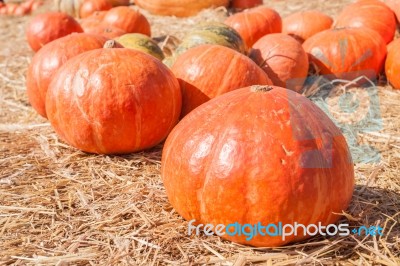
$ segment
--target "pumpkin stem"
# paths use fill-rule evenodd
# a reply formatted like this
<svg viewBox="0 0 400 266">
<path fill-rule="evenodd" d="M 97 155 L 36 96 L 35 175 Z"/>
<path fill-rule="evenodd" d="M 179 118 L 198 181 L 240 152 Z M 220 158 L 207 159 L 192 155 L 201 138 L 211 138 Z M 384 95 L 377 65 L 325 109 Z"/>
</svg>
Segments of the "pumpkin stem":
<svg viewBox="0 0 400 266">
<path fill-rule="evenodd" d="M 113 48 L 117 47 L 117 42 L 114 40 L 110 40 L 106 41 L 103 47 L 104 48 Z"/>
<path fill-rule="evenodd" d="M 272 90 L 273 88 L 273 86 L 267 85 L 253 85 L 255 86 L 251 86 L 251 91 L 254 92 L 267 92 Z"/>
</svg>

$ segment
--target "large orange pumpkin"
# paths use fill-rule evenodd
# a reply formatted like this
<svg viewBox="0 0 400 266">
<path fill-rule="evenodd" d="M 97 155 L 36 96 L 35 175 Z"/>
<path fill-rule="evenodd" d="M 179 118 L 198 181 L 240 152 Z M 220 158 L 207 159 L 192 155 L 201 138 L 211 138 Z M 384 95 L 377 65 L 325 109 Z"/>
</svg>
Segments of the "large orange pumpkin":
<svg viewBox="0 0 400 266">
<path fill-rule="evenodd" d="M 293 38 L 283 33 L 276 33 L 267 35 L 258 40 L 253 46 L 250 56 L 268 75 L 274 85 L 282 87 L 286 87 L 296 91 L 300 91 L 308 73 L 309 62 L 308 61 L 308 57 L 301 44 Z"/>
<path fill-rule="evenodd" d="M 354 27 L 369 28 L 374 30 L 382 36 L 386 43 L 392 42 L 396 29 L 396 22 L 395 15 L 389 7 L 382 2 L 378 0 L 361 0 L 349 5 L 342 10 L 336 21 L 335 26 L 336 28 L 349 27 Z"/>
<path fill-rule="evenodd" d="M 333 23 L 333 19 L 329 16 L 319 11 L 315 10 L 311 10 L 307 11 L 302 11 L 294 13 L 283 19 L 283 23 L 282 32 L 290 35 L 295 38 L 302 43 L 307 39 L 319 32 L 325 30 L 330 29 Z"/>
<path fill-rule="evenodd" d="M 83 31 L 86 32 L 92 28 L 99 26 L 101 24 L 102 24 L 103 19 L 107 12 L 108 11 L 96 11 L 89 16 L 81 20 L 80 25 L 81 23 L 81 27 L 85 30 Z"/>
<path fill-rule="evenodd" d="M 386 76 L 391 85 L 396 89 L 400 89 L 400 39 L 397 39 L 391 43 L 388 52 L 385 65 L 385 70 Z"/>
<path fill-rule="evenodd" d="M 354 168 L 346 141 L 341 132 L 322 110 L 303 96 L 295 92 L 278 87 L 264 86 L 253 86 L 233 91 L 209 101 L 196 109 L 183 119 L 174 129 L 166 140 L 162 154 L 161 175 L 170 203 L 179 214 L 188 221 L 195 220 L 195 224 L 227 225 L 237 223 L 241 225 L 274 224 L 292 225 L 296 222 L 306 226 L 320 223 L 325 226 L 336 222 L 347 208 L 352 197 L 354 182 Z M 292 234 L 283 240 L 281 235 L 276 236 L 255 234 L 253 238 L 246 240 L 248 234 L 224 235 L 226 239 L 247 245 L 269 247 L 282 245 L 307 238 L 300 227 L 297 235 Z M 276 232 L 273 227 L 269 232 Z"/>
<path fill-rule="evenodd" d="M 184 1 L 180 0 L 135 0 L 135 4 L 153 14 L 165 16 L 169 16 L 186 17 L 196 15 L 200 11 L 204 9 L 209 8 L 223 6 L 227 7 L 229 3 L 229 0 L 186 0 Z"/>
<path fill-rule="evenodd" d="M 186 115 L 198 106 L 215 97 L 233 90 L 252 85 L 259 85 L 272 84 L 266 73 L 245 55 L 226 47 L 218 45 L 201 45 L 188 50 L 177 58 L 171 69 L 179 81 L 182 91 L 182 116 Z"/>
<path fill-rule="evenodd" d="M 317 67 L 321 74 L 327 75 L 331 78 L 342 78 L 352 80 L 364 75 L 370 78 L 374 78 L 381 72 L 384 62 L 386 54 L 386 44 L 380 35 L 371 29 L 365 28 L 349 28 L 347 29 L 338 29 L 328 30 L 318 33 L 307 40 L 303 45 L 306 52 L 310 54 L 310 59 Z"/>
<path fill-rule="evenodd" d="M 145 16 L 138 11 L 132 8 L 124 6 L 115 7 L 108 11 L 104 17 L 103 20 L 104 23 L 121 29 L 128 33 L 141 33 L 146 35 L 151 36 L 151 30 L 150 25 L 148 21 Z"/>
<path fill-rule="evenodd" d="M 78 22 L 72 17 L 64 13 L 60 12 L 49 12 L 41 14 L 34 17 L 29 23 L 26 30 L 26 35 L 28 42 L 30 46 L 36 53 L 41 47 L 50 42 L 61 37 L 68 35 L 74 32 L 83 32 L 83 30 Z"/>
<path fill-rule="evenodd" d="M 245 10 L 245 11 L 237 13 L 229 17 L 225 21 L 225 23 L 235 29 L 242 37 L 247 46 L 248 47 L 252 47 L 255 42 L 259 39 L 265 35 L 273 33 L 277 33 L 281 32 L 282 28 L 282 20 L 279 14 L 274 10 L 270 8 L 263 6 L 254 8 Z"/>
<path fill-rule="evenodd" d="M 263 0 L 232 0 L 231 2 L 231 6 L 236 9 L 240 10 L 245 9 L 252 8 L 263 4 Z"/>
<path fill-rule="evenodd" d="M 97 11 L 103 11 L 111 9 L 112 7 L 111 3 L 106 0 L 86 0 L 81 4 L 79 12 L 81 18 L 84 18 L 88 17 Z"/>
<path fill-rule="evenodd" d="M 53 77 L 57 71 L 66 61 L 75 56 L 86 51 L 102 48 L 108 39 L 100 36 L 83 33 L 79 33 L 77 34 L 72 34 L 61 38 L 44 46 L 33 58 L 27 72 L 27 77 L 26 82 L 28 98 L 33 108 L 42 116 L 46 118 L 45 101 L 48 87 Z"/>
<path fill-rule="evenodd" d="M 60 137 L 68 143 L 77 148 L 87 152 L 106 154 L 118 154 L 134 152 L 152 147 L 163 141 L 178 121 L 181 108 L 181 93 L 178 82 L 170 70 L 157 59 L 144 53 L 130 49 L 122 48 L 108 48 L 89 51 L 78 55 L 66 62 L 55 75 L 48 89 L 46 101 L 46 111 L 51 124 Z"/>
</svg>

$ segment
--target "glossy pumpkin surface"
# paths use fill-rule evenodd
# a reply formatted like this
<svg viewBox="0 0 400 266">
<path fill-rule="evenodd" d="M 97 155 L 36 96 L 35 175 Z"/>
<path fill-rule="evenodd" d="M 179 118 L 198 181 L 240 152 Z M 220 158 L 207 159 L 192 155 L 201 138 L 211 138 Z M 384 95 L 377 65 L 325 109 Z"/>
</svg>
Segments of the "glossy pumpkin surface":
<svg viewBox="0 0 400 266">
<path fill-rule="evenodd" d="M 295 92 L 278 87 L 254 86 L 233 91 L 211 100 L 194 110 L 177 125 L 166 140 L 162 154 L 161 175 L 170 203 L 183 218 L 189 221 L 194 219 L 196 224 L 221 224 L 226 225 L 234 223 L 255 225 L 260 222 L 264 226 L 271 224 L 294 224 L 295 222 L 306 225 L 320 223 L 326 225 L 334 223 L 340 218 L 339 214 L 346 210 L 352 197 L 354 186 L 354 170 L 346 140 L 341 132 L 322 110 L 306 98 Z M 300 233 L 285 237 L 255 234 L 251 240 L 246 240 L 246 235 L 224 235 L 223 238 L 243 244 L 264 247 L 280 246 L 288 243 L 302 240 L 309 237 Z"/>
<path fill-rule="evenodd" d="M 302 46 L 310 56 L 310 60 L 317 68 L 320 74 L 327 75 L 331 78 L 342 78 L 352 80 L 364 75 L 370 78 L 375 78 L 382 70 L 386 54 L 386 46 L 385 42 L 379 34 L 372 30 L 367 28 L 349 28 L 347 29 L 336 29 L 323 31 L 309 38 Z"/>
<path fill-rule="evenodd" d="M 282 30 L 282 20 L 279 14 L 274 10 L 270 8 L 264 6 L 260 6 L 237 13 L 229 17 L 225 20 L 225 24 L 226 24 L 233 28 L 239 33 L 246 44 L 247 47 L 252 47 L 255 42 L 262 37 L 268 34 L 275 33 L 280 33 Z"/>
<path fill-rule="evenodd" d="M 26 35 L 28 43 L 34 52 L 38 51 L 42 46 L 52 41 L 70 34 L 76 32 L 83 32 L 83 30 L 79 23 L 72 17 L 64 13 L 60 12 L 47 12 L 36 16 L 30 21 L 26 29 Z"/>
<path fill-rule="evenodd" d="M 395 15 L 391 9 L 386 5 L 382 2 L 378 0 L 360 0 L 356 2 L 345 7 L 336 19 L 335 28 L 352 27 L 368 28 L 378 32 L 387 44 L 392 41 L 396 30 L 396 22 Z"/>
<path fill-rule="evenodd" d="M 135 152 L 153 147 L 165 139 L 178 120 L 181 109 L 181 93 L 178 82 L 170 70 L 158 60 L 151 56 L 135 50 L 123 48 L 106 48 L 89 51 L 78 55 L 66 62 L 55 75 L 48 89 L 46 100 L 46 110 L 50 123 L 61 138 L 72 146 L 87 152 L 105 154 L 119 154 Z"/>
<path fill-rule="evenodd" d="M 317 33 L 325 30 L 330 29 L 333 23 L 333 19 L 329 16 L 319 11 L 315 10 L 310 10 L 306 11 L 302 11 L 294 13 L 283 19 L 283 25 L 282 32 L 286 34 L 290 35 L 302 43 L 309 38 Z"/>
<path fill-rule="evenodd" d="M 151 28 L 149 23 L 145 16 L 138 11 L 129 7 L 123 6 L 118 6 L 120 7 L 115 7 L 108 11 L 105 15 L 102 21 L 106 24 L 119 28 L 123 30 L 127 33 L 141 33 L 146 35 L 151 36 Z"/>
<path fill-rule="evenodd" d="M 268 75 L 274 85 L 294 90 L 299 92 L 302 88 L 302 86 L 307 76 L 309 64 L 307 54 L 300 43 L 293 38 L 283 33 L 276 33 L 267 35 L 258 40 L 253 46 L 250 56 Z"/>
<path fill-rule="evenodd" d="M 82 33 L 69 35 L 54 41 L 46 45 L 38 52 L 34 56 L 27 72 L 26 84 L 29 101 L 34 109 L 43 117 L 47 118 L 45 106 L 46 96 L 49 84 L 57 71 L 65 62 L 79 54 L 90 50 L 102 48 L 105 43 L 108 39 L 104 37 Z"/>
<path fill-rule="evenodd" d="M 249 58 L 242 54 L 231 49 L 217 45 L 202 45 L 190 49 L 178 57 L 171 69 L 179 81 L 182 91 L 182 116 L 184 116 L 203 103 L 213 98 L 233 90 L 252 85 L 261 85 L 272 84 L 266 73 Z"/>
</svg>

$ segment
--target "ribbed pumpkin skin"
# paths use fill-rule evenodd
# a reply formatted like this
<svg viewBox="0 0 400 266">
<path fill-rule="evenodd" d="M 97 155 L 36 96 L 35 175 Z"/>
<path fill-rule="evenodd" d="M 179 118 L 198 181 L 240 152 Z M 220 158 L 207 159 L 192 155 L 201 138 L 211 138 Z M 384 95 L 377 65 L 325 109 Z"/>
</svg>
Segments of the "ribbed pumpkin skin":
<svg viewBox="0 0 400 266">
<path fill-rule="evenodd" d="M 26 36 L 29 44 L 33 51 L 38 51 L 41 47 L 50 42 L 57 39 L 70 34 L 74 32 L 83 32 L 83 30 L 78 22 L 72 17 L 64 13 L 58 12 L 49 12 L 41 14 L 34 17 L 29 23 L 26 30 Z"/>
<path fill-rule="evenodd" d="M 131 34 L 127 34 L 120 36 L 115 40 L 126 48 L 132 49 L 144 52 L 151 55 L 160 60 L 164 60 L 164 56 L 163 52 L 156 42 L 146 35 L 141 34 L 137 33 L 129 33 Z"/>
<path fill-rule="evenodd" d="M 282 20 L 279 14 L 273 9 L 262 6 L 246 10 L 235 14 L 229 17 L 225 21 L 225 23 L 235 29 L 241 36 L 244 41 L 248 47 L 252 47 L 255 42 L 259 39 L 265 35 L 273 33 L 280 33 L 282 30 Z"/>
<path fill-rule="evenodd" d="M 120 154 L 134 152 L 153 147 L 165 139 L 178 120 L 181 109 L 181 93 L 178 82 L 170 70 L 158 60 L 144 53 L 124 48 L 113 48 L 109 49 L 98 49 L 86 52 L 75 57 L 62 66 L 53 79 L 49 87 L 46 100 L 46 110 L 50 122 L 60 137 L 72 146 L 87 152 L 105 154 Z"/>
<path fill-rule="evenodd" d="M 307 76 L 309 64 L 307 54 L 300 43 L 293 38 L 283 33 L 276 33 L 267 35 L 258 40 L 254 45 L 252 50 L 250 56 L 268 75 L 274 85 L 288 88 L 287 82 L 291 83 L 290 88 L 298 92 L 302 89 L 302 86 Z"/>
<path fill-rule="evenodd" d="M 79 54 L 90 50 L 102 48 L 105 43 L 108 39 L 100 36 L 83 33 L 72 34 L 54 41 L 46 45 L 39 51 L 34 56 L 27 72 L 26 84 L 28 97 L 33 108 L 43 117 L 47 118 L 45 104 L 48 87 L 53 77 L 59 68 L 69 59 Z"/>
<path fill-rule="evenodd" d="M 354 186 L 354 171 L 346 141 L 341 132 L 327 116 L 315 105 L 303 96 L 292 91 L 277 87 L 263 93 L 252 88 L 242 88 L 213 99 L 193 111 L 178 124 L 167 138 L 162 154 L 161 175 L 170 202 L 176 211 L 187 220 L 195 219 L 197 224 L 228 224 L 237 222 L 242 225 L 260 223 L 265 226 L 271 223 L 293 224 L 297 222 L 306 225 L 320 222 L 324 225 L 335 223 L 340 217 L 336 214 L 346 210 L 351 199 Z M 251 241 L 246 241 L 246 236 L 223 236 L 229 240 L 247 245 L 268 247 L 279 246 L 306 238 L 302 234 L 288 236 L 284 242 L 280 236 L 262 236 L 258 234 Z"/>
<path fill-rule="evenodd" d="M 325 75 L 333 73 L 333 77 L 353 80 L 358 77 L 365 75 L 370 78 L 374 78 L 381 72 L 384 62 L 386 54 L 386 44 L 379 34 L 374 31 L 367 28 L 350 28 L 346 29 L 336 29 L 323 31 L 309 38 L 302 46 L 310 56 L 310 61 L 314 63 L 320 71 L 320 73 Z M 374 74 L 365 72 L 369 70 L 373 70 Z"/>
<path fill-rule="evenodd" d="M 388 46 L 388 52 L 385 65 L 385 72 L 388 80 L 392 86 L 396 89 L 400 89 L 400 39 L 397 39 L 390 44 L 390 49 Z"/>
<path fill-rule="evenodd" d="M 224 23 L 214 22 L 206 22 L 200 24 L 196 26 L 186 34 L 182 41 L 176 49 L 175 51 L 175 55 L 179 55 L 191 48 L 204 44 L 216 44 L 224 46 L 245 54 L 247 51 L 246 45 L 238 32 Z"/>
<path fill-rule="evenodd" d="M 330 29 L 333 23 L 333 19 L 329 16 L 319 11 L 315 10 L 311 10 L 307 11 L 302 11 L 294 13 L 283 19 L 283 23 L 282 32 L 286 34 L 290 35 L 296 39 L 301 43 L 317 33 L 325 30 Z"/>
<path fill-rule="evenodd" d="M 240 10 L 245 9 L 252 8 L 263 4 L 263 0 L 232 0 L 231 2 L 231 6 L 236 9 Z"/>
<path fill-rule="evenodd" d="M 227 7 L 229 3 L 229 0 L 201 0 L 203 1 L 195 0 L 135 0 L 135 4 L 144 9 L 155 15 L 168 16 L 186 17 L 195 15 L 202 10 L 208 8 L 223 6 Z"/>
<path fill-rule="evenodd" d="M 187 51 L 178 57 L 171 69 L 179 81 L 182 92 L 182 117 L 184 116 L 200 105 L 215 97 L 236 89 L 252 85 L 267 85 L 272 83 L 265 72 L 259 67 L 248 57 L 231 49 L 217 45 L 202 45 L 193 48 Z"/>
<path fill-rule="evenodd" d="M 350 27 L 354 27 L 369 28 L 375 31 L 380 34 L 387 44 L 393 40 L 396 29 L 396 22 L 395 15 L 389 7 L 382 2 L 378 0 L 360 0 L 356 2 L 345 7 L 340 14 L 337 19 L 335 25 L 336 28 Z"/>
</svg>

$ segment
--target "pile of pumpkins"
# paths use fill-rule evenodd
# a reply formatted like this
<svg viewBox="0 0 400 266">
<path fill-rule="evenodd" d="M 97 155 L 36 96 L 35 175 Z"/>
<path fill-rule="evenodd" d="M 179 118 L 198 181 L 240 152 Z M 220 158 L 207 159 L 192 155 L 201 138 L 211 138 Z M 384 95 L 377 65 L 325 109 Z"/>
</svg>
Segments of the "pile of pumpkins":
<svg viewBox="0 0 400 266">
<path fill-rule="evenodd" d="M 345 138 L 328 116 L 300 93 L 311 62 L 319 73 L 332 78 L 354 79 L 362 75 L 373 78 L 380 74 L 386 60 L 386 75 L 395 88 L 399 88 L 400 40 L 393 41 L 396 28 L 396 16 L 390 8 L 378 0 L 361 0 L 345 7 L 336 20 L 319 11 L 302 11 L 282 19 L 278 12 L 266 6 L 257 6 L 232 15 L 223 23 L 213 22 L 198 24 L 182 40 L 171 57 L 165 58 L 162 51 L 152 39 L 150 23 L 140 11 L 131 7 L 119 6 L 85 16 L 81 8 L 80 16 L 85 17 L 80 25 L 73 17 L 61 12 L 44 13 L 34 18 L 27 28 L 27 38 L 35 54 L 27 72 L 27 91 L 30 103 L 40 115 L 48 119 L 61 139 L 82 151 L 100 154 L 123 154 L 147 150 L 165 141 L 163 148 L 161 174 L 170 202 L 180 215 L 201 224 L 227 224 L 237 222 L 241 224 L 295 223 L 328 225 L 337 221 L 348 206 L 352 197 L 354 185 L 354 171 L 350 153 Z M 236 242 L 254 246 L 279 246 L 310 237 L 311 233 L 299 234 L 282 238 L 278 235 L 257 235 L 249 241 L 244 234 L 222 236 Z M 136 4 L 157 13 L 168 1 L 143 1 L 135 0 Z M 106 30 L 91 30 L 90 21 L 95 21 Z M 259 1 L 237 1 L 251 4 Z M 202 1 L 206 3 L 228 1 Z"/>
<path fill-rule="evenodd" d="M 0 2 L 0 15 L 23 16 L 29 14 L 34 11 L 43 4 L 43 0 L 26 0 L 26 1 L 19 3 L 8 3 Z"/>
</svg>

